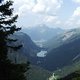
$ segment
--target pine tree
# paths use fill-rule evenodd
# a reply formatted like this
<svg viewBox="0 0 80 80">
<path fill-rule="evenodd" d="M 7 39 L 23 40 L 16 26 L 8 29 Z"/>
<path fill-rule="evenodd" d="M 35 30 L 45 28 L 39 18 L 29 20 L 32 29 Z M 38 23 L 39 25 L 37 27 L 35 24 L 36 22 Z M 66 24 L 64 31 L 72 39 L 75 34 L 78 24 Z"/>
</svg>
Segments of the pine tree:
<svg viewBox="0 0 80 80">
<path fill-rule="evenodd" d="M 11 39 L 9 36 L 14 34 L 16 32 L 20 30 L 21 30 L 21 28 L 17 28 L 15 24 L 16 21 L 17 23 L 16 19 L 17 21 L 18 15 L 13 15 L 13 8 L 10 7 L 13 5 L 13 1 L 6 1 L 6 3 L 4 3 L 0 4 L 0 80 L 26 80 L 26 76 L 23 74 L 29 69 L 29 65 L 28 61 L 27 64 L 16 64 L 11 62 L 8 58 L 8 49 L 12 49 L 16 51 L 22 47 L 22 45 L 20 45 L 12 46 L 8 44 L 9 42 L 13 43 L 17 41 L 16 39 Z"/>
<path fill-rule="evenodd" d="M 0 4 L 2 1 L 4 0 L 0 0 Z"/>
</svg>

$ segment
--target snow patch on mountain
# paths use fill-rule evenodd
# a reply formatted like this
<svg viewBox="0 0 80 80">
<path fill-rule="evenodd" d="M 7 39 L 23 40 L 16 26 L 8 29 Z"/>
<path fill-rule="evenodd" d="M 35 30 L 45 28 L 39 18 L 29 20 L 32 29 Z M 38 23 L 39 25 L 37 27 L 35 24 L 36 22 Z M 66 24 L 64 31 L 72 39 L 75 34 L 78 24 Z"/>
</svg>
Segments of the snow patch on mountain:
<svg viewBox="0 0 80 80">
<path fill-rule="evenodd" d="M 79 54 L 73 58 L 73 62 L 74 61 L 80 57 L 80 54 Z"/>
<path fill-rule="evenodd" d="M 65 33 L 63 38 L 62 41 L 66 41 L 68 39 L 72 36 L 73 36 L 74 32 L 68 32 L 70 33 Z"/>
</svg>

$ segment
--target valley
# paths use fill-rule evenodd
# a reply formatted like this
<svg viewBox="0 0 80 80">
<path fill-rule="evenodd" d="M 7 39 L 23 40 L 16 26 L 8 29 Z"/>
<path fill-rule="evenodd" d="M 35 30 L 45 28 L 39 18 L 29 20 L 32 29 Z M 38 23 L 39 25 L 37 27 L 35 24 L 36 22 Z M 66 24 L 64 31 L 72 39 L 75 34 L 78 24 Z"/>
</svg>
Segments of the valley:
<svg viewBox="0 0 80 80">
<path fill-rule="evenodd" d="M 36 42 L 25 33 L 24 32 L 16 33 L 14 36 L 14 38 L 16 38 L 20 40 L 17 44 L 22 43 L 23 45 L 22 49 L 19 52 L 18 50 L 19 54 L 16 58 L 17 58 L 17 62 L 19 63 L 24 62 L 26 62 L 28 59 L 33 67 L 33 65 L 37 66 L 35 68 L 34 66 L 35 70 L 34 70 L 32 66 L 32 70 L 33 72 L 29 72 L 31 73 L 30 75 L 34 77 L 31 78 L 35 77 L 36 74 L 37 76 L 37 74 L 41 77 L 43 78 L 42 80 L 44 80 L 44 78 L 42 75 L 42 74 L 45 75 L 46 80 L 48 78 L 46 77 L 50 77 L 52 74 L 53 73 L 54 73 L 59 76 L 59 78 L 65 77 L 67 75 L 80 69 L 79 66 L 80 66 L 79 64 L 80 60 L 79 62 L 80 58 L 80 29 L 73 29 L 71 30 L 62 32 L 59 34 L 54 36 L 50 39 L 46 41 L 42 40 L 43 41 L 36 41 Z M 9 55 L 12 60 L 14 61 L 14 57 L 17 55 L 15 53 L 13 58 L 13 54 L 11 55 Z M 38 71 L 36 71 L 37 68 L 42 72 L 38 73 Z M 49 76 L 47 73 L 48 70 L 50 72 Z M 35 74 L 34 76 L 32 74 L 34 71 L 35 72 Z M 34 80 L 37 80 L 37 78 L 34 78 Z M 67 72 L 66 73 L 66 74 L 63 73 Z M 31 80 L 33 79 L 29 79 Z M 24 54 L 21 54 L 22 53 Z"/>
<path fill-rule="evenodd" d="M 0 0 L 0 80 L 80 80 L 80 0 Z"/>
</svg>

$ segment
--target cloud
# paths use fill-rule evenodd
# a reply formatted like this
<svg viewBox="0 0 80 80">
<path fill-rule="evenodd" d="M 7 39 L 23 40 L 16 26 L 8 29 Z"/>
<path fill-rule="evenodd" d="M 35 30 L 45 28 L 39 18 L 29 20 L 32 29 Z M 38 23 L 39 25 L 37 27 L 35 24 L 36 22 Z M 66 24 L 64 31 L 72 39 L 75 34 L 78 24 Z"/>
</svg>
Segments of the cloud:
<svg viewBox="0 0 80 80">
<path fill-rule="evenodd" d="M 67 21 L 65 21 L 64 26 L 68 25 L 67 26 L 67 28 L 73 28 L 80 27 L 80 7 L 77 7 L 74 11 L 73 13 Z"/>
<path fill-rule="evenodd" d="M 35 7 L 34 5 L 32 11 L 37 13 L 42 12 L 46 13 L 50 13 L 54 14 L 61 6 L 63 2 L 61 1 L 63 0 L 37 0 L 37 4 L 36 2 Z"/>
<path fill-rule="evenodd" d="M 80 0 L 71 0 L 74 2 L 80 4 Z"/>
<path fill-rule="evenodd" d="M 63 0 L 20 0 L 22 1 L 18 0 L 14 0 L 14 6 L 18 5 L 17 6 L 17 7 L 19 10 L 19 12 L 22 12 L 24 10 L 22 9 L 27 10 L 27 9 L 33 12 L 34 13 L 41 13 L 46 14 L 44 13 L 49 14 L 54 14 L 60 9 L 62 4 L 63 4 Z"/>
<path fill-rule="evenodd" d="M 60 24 L 60 20 L 59 22 L 57 14 L 61 7 L 63 3 L 63 0 L 12 0 L 14 1 L 14 5 L 13 5 L 15 10 L 15 14 L 16 13 L 19 15 L 18 24 L 25 26 L 33 26 L 39 24 L 43 24 L 43 23 L 47 24 L 51 24 L 56 25 L 54 24 L 59 25 Z"/>
<path fill-rule="evenodd" d="M 75 20 L 71 21 L 69 20 L 65 22 L 63 28 L 68 29 L 76 28 L 80 27 L 80 20 Z"/>
<path fill-rule="evenodd" d="M 18 19 L 19 21 L 18 20 L 19 25 L 22 25 L 26 27 L 27 26 L 34 26 L 38 24 L 48 24 L 50 26 L 64 28 L 71 28 L 76 27 L 80 25 L 80 5 L 76 5 L 76 4 L 73 6 L 73 4 L 66 5 L 68 2 L 69 1 L 71 0 L 68 0 L 67 1 L 67 3 L 65 3 L 66 1 L 64 0 L 65 1 L 61 0 L 12 0 L 14 1 L 14 5 L 13 6 L 15 10 L 15 13 L 18 13 L 19 17 Z M 70 11 L 68 14 L 66 8 L 67 6 L 67 8 L 72 7 L 69 9 L 76 9 L 74 10 L 72 15 L 71 15 L 72 16 L 68 15 L 70 13 L 70 14 L 72 13 L 71 11 L 73 10 L 67 10 Z M 79 4 L 80 4 L 80 0 L 72 0 L 73 2 Z M 60 10 L 60 15 L 59 13 Z"/>
<path fill-rule="evenodd" d="M 32 12 L 39 13 L 40 12 L 44 12 L 46 7 L 43 2 L 38 1 L 36 5 L 35 3 L 35 6 L 33 6 Z"/>
<path fill-rule="evenodd" d="M 57 24 L 57 25 L 61 23 L 61 22 L 58 17 L 59 16 L 51 16 L 47 15 L 46 17 L 45 15 L 44 22 L 49 23 Z"/>
<path fill-rule="evenodd" d="M 58 16 L 56 16 L 46 15 L 43 20 L 44 23 L 48 25 L 50 26 L 48 27 L 57 27 L 61 25 L 61 21 L 60 21 Z"/>
<path fill-rule="evenodd" d="M 45 22 L 55 22 L 57 20 L 57 16 L 45 16 L 44 21 Z"/>
<path fill-rule="evenodd" d="M 72 16 L 72 17 L 76 17 L 80 16 L 80 7 L 77 7 Z"/>
</svg>

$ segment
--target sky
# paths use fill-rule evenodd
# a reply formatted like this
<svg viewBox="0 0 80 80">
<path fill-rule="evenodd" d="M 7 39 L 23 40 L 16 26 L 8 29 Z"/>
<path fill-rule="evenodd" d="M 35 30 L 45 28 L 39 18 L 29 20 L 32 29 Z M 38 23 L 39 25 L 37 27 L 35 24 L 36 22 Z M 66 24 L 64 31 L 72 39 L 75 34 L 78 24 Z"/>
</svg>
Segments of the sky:
<svg viewBox="0 0 80 80">
<path fill-rule="evenodd" d="M 14 13 L 19 15 L 19 16 L 18 20 L 17 25 L 22 27 L 25 28 L 33 27 L 40 24 L 40 25 L 45 24 L 50 27 L 52 28 L 56 28 L 58 27 L 64 29 L 69 29 L 76 28 L 80 27 L 80 0 L 13 0 L 14 2 L 14 6 L 13 4 L 14 9 Z"/>
</svg>

